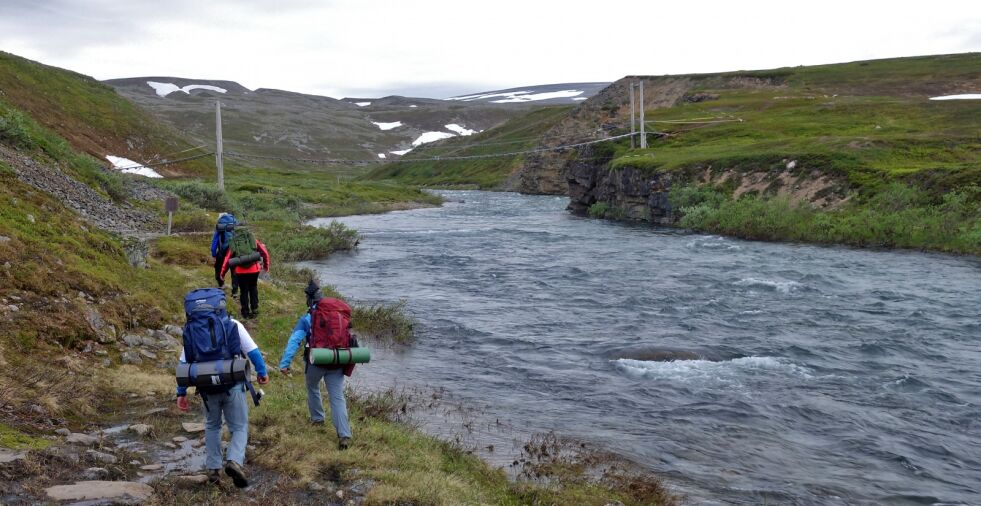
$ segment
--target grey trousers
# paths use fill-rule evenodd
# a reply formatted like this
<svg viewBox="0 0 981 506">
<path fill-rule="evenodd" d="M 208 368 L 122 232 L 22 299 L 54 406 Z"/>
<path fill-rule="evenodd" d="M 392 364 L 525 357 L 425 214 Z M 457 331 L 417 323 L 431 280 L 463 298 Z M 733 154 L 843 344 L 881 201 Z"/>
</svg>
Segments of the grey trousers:
<svg viewBox="0 0 981 506">
<path fill-rule="evenodd" d="M 331 369 L 321 366 L 306 364 L 305 375 L 305 380 L 307 391 L 307 399 L 311 420 L 315 422 L 324 422 L 325 416 L 320 387 L 321 380 L 323 380 L 328 392 L 332 421 L 339 438 L 351 438 L 351 429 L 349 423 L 345 397 L 343 389 L 344 378 L 342 369 Z"/>
</svg>

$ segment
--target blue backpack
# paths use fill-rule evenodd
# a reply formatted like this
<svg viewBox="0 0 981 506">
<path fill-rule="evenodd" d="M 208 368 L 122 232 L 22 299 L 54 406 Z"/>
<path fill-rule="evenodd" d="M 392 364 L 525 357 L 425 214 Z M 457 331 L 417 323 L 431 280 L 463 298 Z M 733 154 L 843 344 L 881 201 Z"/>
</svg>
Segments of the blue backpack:
<svg viewBox="0 0 981 506">
<path fill-rule="evenodd" d="M 234 234 L 234 229 L 237 224 L 236 218 L 232 214 L 228 213 L 220 217 L 216 225 L 216 232 L 218 235 L 218 251 L 221 252 L 226 251 Z"/>
<path fill-rule="evenodd" d="M 231 321 L 226 309 L 225 291 L 217 288 L 194 289 L 185 296 L 184 305 L 187 321 L 183 330 L 183 342 L 185 359 L 188 364 L 232 359 L 243 355 L 237 325 Z M 232 385 L 220 385 L 206 392 L 228 391 Z"/>
</svg>

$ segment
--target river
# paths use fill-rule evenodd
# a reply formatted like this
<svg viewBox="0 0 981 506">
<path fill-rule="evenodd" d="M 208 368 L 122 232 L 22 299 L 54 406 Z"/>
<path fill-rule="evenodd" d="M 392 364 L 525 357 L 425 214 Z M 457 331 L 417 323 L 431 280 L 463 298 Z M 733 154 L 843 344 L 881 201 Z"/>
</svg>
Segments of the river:
<svg viewBox="0 0 981 506">
<path fill-rule="evenodd" d="M 521 434 L 550 430 L 598 444 L 658 473 L 695 503 L 784 504 L 981 504 L 981 261 L 945 255 L 745 241 L 572 216 L 564 210 L 567 198 L 470 191 L 447 191 L 445 207 L 341 218 L 365 236 L 358 251 L 311 263 L 323 280 L 357 301 L 406 301 L 418 323 L 418 342 L 406 350 L 384 351 L 355 374 L 359 383 L 391 383 L 442 390 L 460 403 L 481 406 L 485 419 L 505 420 Z M 672 362 L 645 360 L 661 350 L 697 353 Z"/>
</svg>

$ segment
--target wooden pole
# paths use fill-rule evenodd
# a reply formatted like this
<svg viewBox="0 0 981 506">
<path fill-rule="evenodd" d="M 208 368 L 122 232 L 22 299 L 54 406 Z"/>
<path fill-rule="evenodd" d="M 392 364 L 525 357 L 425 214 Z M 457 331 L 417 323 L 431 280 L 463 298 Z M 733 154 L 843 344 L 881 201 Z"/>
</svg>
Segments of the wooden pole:
<svg viewBox="0 0 981 506">
<path fill-rule="evenodd" d="M 167 236 L 171 235 L 172 225 L 173 212 L 168 210 Z"/>
<path fill-rule="evenodd" d="M 216 101 L 216 150 L 217 182 L 218 187 L 222 192 L 224 190 L 223 154 L 222 156 L 223 146 L 221 116 L 220 102 Z"/>
<path fill-rule="evenodd" d="M 636 148 L 635 123 L 635 100 L 634 89 L 635 83 L 630 81 L 629 86 L 630 112 L 630 129 L 631 135 L 630 139 L 631 145 L 631 149 Z"/>
<path fill-rule="evenodd" d="M 645 131 L 645 110 L 644 80 L 641 80 L 639 84 L 639 111 L 640 133 L 640 145 L 641 149 L 647 149 L 647 141 Z"/>
</svg>

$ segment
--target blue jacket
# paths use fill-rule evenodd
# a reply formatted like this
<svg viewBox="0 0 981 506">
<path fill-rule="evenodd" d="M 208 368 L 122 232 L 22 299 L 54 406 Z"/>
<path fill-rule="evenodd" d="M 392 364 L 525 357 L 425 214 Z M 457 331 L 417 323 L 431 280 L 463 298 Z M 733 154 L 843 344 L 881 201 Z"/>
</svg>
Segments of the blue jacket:
<svg viewBox="0 0 981 506">
<path fill-rule="evenodd" d="M 288 341 L 279 365 L 280 369 L 288 368 L 294 357 L 305 339 L 309 336 L 311 329 L 311 317 L 308 312 L 298 320 Z"/>
<path fill-rule="evenodd" d="M 211 245 L 211 256 L 217 258 L 221 252 L 223 257 L 225 255 L 219 249 L 219 234 L 223 234 L 225 232 L 220 232 L 216 230 L 213 235 L 213 239 Z M 227 250 L 227 244 L 226 247 Z"/>
</svg>

